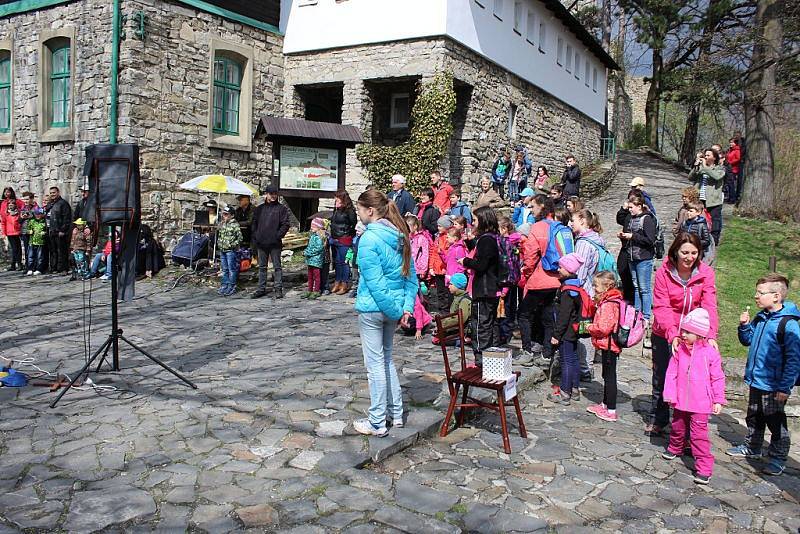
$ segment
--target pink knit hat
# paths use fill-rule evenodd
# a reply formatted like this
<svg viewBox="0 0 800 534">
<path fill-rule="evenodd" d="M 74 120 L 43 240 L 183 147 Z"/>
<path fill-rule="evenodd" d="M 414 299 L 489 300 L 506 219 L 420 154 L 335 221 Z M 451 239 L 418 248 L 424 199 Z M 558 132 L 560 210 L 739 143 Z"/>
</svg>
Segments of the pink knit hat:
<svg viewBox="0 0 800 534">
<path fill-rule="evenodd" d="M 707 338 L 710 330 L 710 320 L 708 312 L 702 308 L 696 308 L 688 313 L 683 319 L 681 325 L 681 329 L 705 338 Z"/>
<path fill-rule="evenodd" d="M 575 275 L 584 262 L 584 259 L 575 253 L 569 253 L 559 259 L 558 266 L 564 268 L 568 272 Z"/>
<path fill-rule="evenodd" d="M 310 225 L 312 230 L 320 229 L 324 229 L 325 227 L 325 221 L 323 218 L 319 217 L 315 217 L 312 221 Z"/>
</svg>

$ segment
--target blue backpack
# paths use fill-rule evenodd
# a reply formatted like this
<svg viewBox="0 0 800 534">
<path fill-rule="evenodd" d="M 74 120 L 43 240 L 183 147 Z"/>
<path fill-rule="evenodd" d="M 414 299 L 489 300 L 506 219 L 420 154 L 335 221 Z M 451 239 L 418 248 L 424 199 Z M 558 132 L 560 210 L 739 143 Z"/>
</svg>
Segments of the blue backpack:
<svg viewBox="0 0 800 534">
<path fill-rule="evenodd" d="M 545 220 L 549 225 L 549 235 L 547 248 L 541 259 L 541 263 L 544 270 L 553 272 L 558 270 L 558 261 L 565 255 L 574 252 L 574 237 L 571 229 L 558 221 L 547 219 Z"/>
<path fill-rule="evenodd" d="M 607 271 L 614 273 L 617 282 L 619 283 L 620 279 L 618 271 L 616 259 L 614 257 L 607 249 L 607 248 L 599 243 L 587 238 L 579 238 L 591 244 L 598 253 L 598 262 L 596 272 Z"/>
</svg>

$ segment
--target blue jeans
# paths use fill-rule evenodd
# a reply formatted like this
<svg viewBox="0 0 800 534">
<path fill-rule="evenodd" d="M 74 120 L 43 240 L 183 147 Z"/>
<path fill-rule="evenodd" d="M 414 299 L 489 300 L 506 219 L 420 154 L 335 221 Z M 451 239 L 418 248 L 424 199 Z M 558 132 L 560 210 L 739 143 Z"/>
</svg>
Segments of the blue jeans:
<svg viewBox="0 0 800 534">
<path fill-rule="evenodd" d="M 220 255 L 222 274 L 222 287 L 226 287 L 235 288 L 236 286 L 240 265 L 238 257 L 237 251 L 221 251 Z"/>
<path fill-rule="evenodd" d="M 94 256 L 90 270 L 89 276 L 96 276 L 99 272 L 101 264 L 105 261 L 105 276 L 109 278 L 111 277 L 112 258 L 110 254 L 104 261 L 103 258 L 103 253 L 99 253 Z"/>
<path fill-rule="evenodd" d="M 519 184 L 513 180 L 509 179 L 508 184 L 508 196 L 510 202 L 516 202 L 520 199 L 519 194 L 520 190 L 519 188 Z"/>
<path fill-rule="evenodd" d="M 564 340 L 560 345 L 561 367 L 561 379 L 560 388 L 565 394 L 570 395 L 573 389 L 579 388 L 580 365 L 576 348 L 576 342 Z"/>
<path fill-rule="evenodd" d="M 631 273 L 634 287 L 635 307 L 649 321 L 651 316 L 652 304 L 652 291 L 653 259 L 647 260 L 631 260 Z"/>
<path fill-rule="evenodd" d="M 44 264 L 44 245 L 30 245 L 27 252 L 27 270 L 32 271 L 37 271 L 42 272 Z"/>
<path fill-rule="evenodd" d="M 347 252 L 351 249 L 351 245 L 344 245 L 334 241 L 332 247 L 333 247 L 334 255 L 335 281 L 340 282 L 349 283 L 351 275 L 349 266 L 346 261 Z"/>
<path fill-rule="evenodd" d="M 387 411 L 391 413 L 394 420 L 401 421 L 403 416 L 402 393 L 396 368 L 392 358 L 392 350 L 394 333 L 398 322 L 390 319 L 382 313 L 378 312 L 359 313 L 359 327 L 365 366 L 367 370 L 370 395 L 369 422 L 375 426 L 380 427 L 386 425 Z"/>
</svg>

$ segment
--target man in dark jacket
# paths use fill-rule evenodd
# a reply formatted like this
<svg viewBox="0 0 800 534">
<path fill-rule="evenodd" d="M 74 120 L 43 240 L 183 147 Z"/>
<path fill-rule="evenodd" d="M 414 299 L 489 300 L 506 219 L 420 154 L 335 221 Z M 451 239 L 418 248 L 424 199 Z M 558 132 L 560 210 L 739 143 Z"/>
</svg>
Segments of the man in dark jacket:
<svg viewBox="0 0 800 534">
<path fill-rule="evenodd" d="M 54 186 L 50 188 L 50 197 L 52 203 L 48 213 L 48 229 L 49 259 L 50 271 L 53 273 L 68 272 L 69 268 L 68 261 L 69 244 L 71 236 L 72 216 L 72 210 L 68 202 L 61 197 L 59 188 Z"/>
<path fill-rule="evenodd" d="M 566 164 L 567 166 L 562 176 L 561 183 L 564 188 L 563 194 L 564 198 L 568 198 L 572 196 L 580 197 L 580 192 L 581 170 L 576 161 L 575 157 L 571 154 L 566 156 Z"/>
<path fill-rule="evenodd" d="M 81 191 L 81 195 L 80 199 L 76 204 L 73 210 L 72 215 L 72 220 L 82 219 L 87 220 L 86 206 L 89 194 L 88 184 L 84 184 Z"/>
<path fill-rule="evenodd" d="M 250 298 L 260 298 L 266 294 L 266 285 L 268 261 L 272 260 L 274 271 L 274 298 L 283 298 L 282 273 L 281 260 L 282 240 L 288 231 L 290 226 L 288 208 L 278 202 L 278 188 L 273 185 L 267 185 L 265 193 L 265 203 L 257 207 L 253 215 L 252 226 L 252 241 L 258 251 L 259 271 L 259 281 L 257 290 L 252 294 Z"/>
<path fill-rule="evenodd" d="M 393 190 L 388 193 L 388 199 L 395 203 L 402 216 L 404 216 L 409 213 L 414 213 L 416 205 L 412 196 L 405 188 L 406 178 L 399 174 L 397 174 L 392 177 L 391 185 Z"/>
<path fill-rule="evenodd" d="M 255 208 L 252 204 L 249 195 L 240 195 L 236 197 L 239 204 L 235 210 L 234 217 L 239 224 L 243 237 L 243 242 L 247 248 L 251 248 L 251 229 Z"/>
</svg>

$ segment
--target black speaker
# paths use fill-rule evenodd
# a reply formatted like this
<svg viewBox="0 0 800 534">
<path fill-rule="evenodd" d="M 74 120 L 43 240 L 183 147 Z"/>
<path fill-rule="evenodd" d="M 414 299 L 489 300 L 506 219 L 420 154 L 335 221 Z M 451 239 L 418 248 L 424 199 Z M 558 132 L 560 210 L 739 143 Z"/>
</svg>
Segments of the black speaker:
<svg viewBox="0 0 800 534">
<path fill-rule="evenodd" d="M 83 172 L 89 179 L 89 194 L 85 211 L 88 222 L 98 225 L 121 225 L 131 227 L 141 219 L 141 197 L 139 163 L 139 147 L 135 144 L 93 144 L 85 149 L 86 159 Z"/>
</svg>

